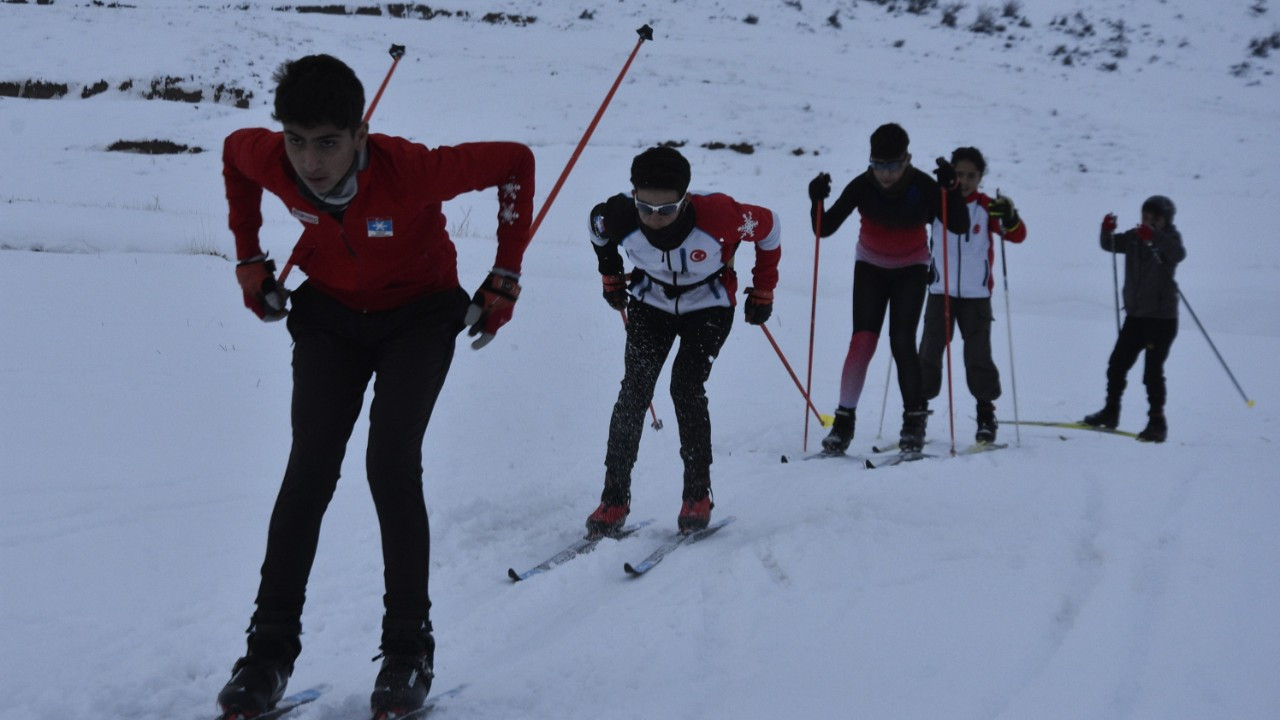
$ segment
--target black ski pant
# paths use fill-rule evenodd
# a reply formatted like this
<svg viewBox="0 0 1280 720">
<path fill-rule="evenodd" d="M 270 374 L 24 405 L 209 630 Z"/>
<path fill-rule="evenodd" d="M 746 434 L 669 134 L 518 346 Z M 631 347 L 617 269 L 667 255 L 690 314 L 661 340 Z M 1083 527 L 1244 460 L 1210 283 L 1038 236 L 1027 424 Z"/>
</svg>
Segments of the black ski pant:
<svg viewBox="0 0 1280 720">
<path fill-rule="evenodd" d="M 1118 406 L 1127 384 L 1127 374 L 1136 362 L 1139 354 L 1145 352 L 1143 381 L 1146 388 L 1150 410 L 1154 412 L 1163 412 L 1167 395 L 1166 383 L 1163 368 L 1178 330 L 1177 318 L 1151 318 L 1127 316 L 1109 359 L 1107 371 L 1107 404 Z"/>
<path fill-rule="evenodd" d="M 991 341 L 992 307 L 990 298 L 950 298 L 950 324 L 947 323 L 943 294 L 931 293 L 928 297 L 924 318 L 924 327 L 920 345 L 920 358 L 924 398 L 931 400 L 941 393 L 946 345 L 958 325 L 963 339 L 963 359 L 968 390 L 979 403 L 990 403 L 1001 396 L 999 372 L 992 358 Z"/>
<path fill-rule="evenodd" d="M 920 363 L 917 347 L 917 334 L 929 277 L 929 266 L 921 264 L 897 268 L 883 268 L 864 261 L 856 261 L 854 271 L 852 308 L 853 330 L 841 377 L 840 406 L 852 408 L 857 407 L 871 359 L 875 351 L 887 313 L 889 317 L 889 344 L 897 369 L 898 382 L 905 410 L 924 408 Z"/>
<path fill-rule="evenodd" d="M 380 526 L 385 586 L 384 649 L 395 633 L 416 633 L 429 626 L 429 527 L 423 494 L 422 443 L 427 425 L 450 366 L 468 299 L 460 289 L 432 294 L 393 310 L 363 313 L 350 309 L 305 282 L 292 296 L 292 309 L 286 323 L 293 339 L 292 450 L 270 522 L 265 559 L 262 566 L 255 624 L 280 620 L 297 622 L 301 615 L 307 583 L 316 552 L 322 518 L 335 490 L 347 444 L 360 411 L 369 381 L 376 377 L 369 415 L 366 473 Z"/>
<path fill-rule="evenodd" d="M 713 364 L 732 327 L 733 308 L 715 307 L 678 315 L 633 301 L 628 308 L 627 338 L 624 354 L 625 371 L 611 420 L 606 457 L 606 495 L 617 501 L 630 487 L 630 474 L 637 457 L 642 430 L 658 377 L 676 339 L 681 340 L 672 366 L 670 388 L 681 441 L 680 453 L 684 463 L 684 499 L 702 499 L 710 489 L 710 466 L 712 462 L 711 429 L 705 386 Z"/>
</svg>

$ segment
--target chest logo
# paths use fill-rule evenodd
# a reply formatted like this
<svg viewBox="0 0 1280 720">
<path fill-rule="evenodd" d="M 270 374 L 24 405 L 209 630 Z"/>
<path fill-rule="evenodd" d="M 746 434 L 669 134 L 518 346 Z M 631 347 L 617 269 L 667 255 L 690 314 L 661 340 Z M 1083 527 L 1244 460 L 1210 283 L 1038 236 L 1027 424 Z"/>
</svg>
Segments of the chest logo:
<svg viewBox="0 0 1280 720">
<path fill-rule="evenodd" d="M 393 237 L 394 233 L 393 226 L 393 222 L 391 218 L 366 218 L 367 230 L 367 235 L 372 238 L 376 237 L 380 238 Z"/>
<path fill-rule="evenodd" d="M 982 225 L 975 223 L 972 231 L 975 235 L 981 232 L 981 226 Z"/>
<path fill-rule="evenodd" d="M 708 256 L 706 251 L 699 249 L 695 249 L 690 255 L 690 259 L 694 262 L 702 262 L 706 260 Z"/>
<path fill-rule="evenodd" d="M 319 223 L 319 218 L 317 215 L 294 208 L 290 208 L 291 215 L 300 221 L 305 223 L 314 225 Z"/>
</svg>

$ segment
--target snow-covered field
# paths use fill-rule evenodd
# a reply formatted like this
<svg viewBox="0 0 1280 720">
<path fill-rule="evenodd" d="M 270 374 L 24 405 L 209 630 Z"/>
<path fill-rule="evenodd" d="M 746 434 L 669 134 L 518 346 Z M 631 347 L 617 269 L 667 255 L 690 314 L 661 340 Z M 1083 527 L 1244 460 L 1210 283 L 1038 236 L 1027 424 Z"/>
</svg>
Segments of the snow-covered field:
<svg viewBox="0 0 1280 720">
<path fill-rule="evenodd" d="M 409 47 L 375 115 L 373 128 L 433 145 L 485 139 L 522 140 L 536 151 L 541 203 L 647 23 L 655 28 L 529 250 L 516 318 L 481 352 L 462 346 L 425 442 L 439 690 L 470 684 L 438 712 L 440 718 L 1280 718 L 1280 638 L 1276 455 L 1280 314 L 1274 313 L 1280 137 L 1279 58 L 1250 55 L 1250 41 L 1275 36 L 1279 11 L 1264 0 L 1028 1 L 1002 33 L 969 32 L 982 6 L 961 9 L 955 29 L 900 2 L 460 1 L 432 20 L 291 12 L 267 2 L 0 3 L 0 83 L 67 83 L 62 99 L 0 98 L 0 719 L 211 718 L 214 698 L 243 647 L 271 505 L 289 448 L 290 343 L 283 324 L 262 324 L 242 307 L 232 270 L 219 158 L 222 137 L 237 127 L 271 124 L 269 74 L 281 60 L 326 51 L 351 63 L 372 95 L 390 63 L 390 43 Z M 771 331 L 804 377 L 815 244 L 805 221 L 807 180 L 824 170 L 841 186 L 864 166 L 869 132 L 890 119 L 907 127 L 918 165 L 963 144 L 982 147 L 992 164 L 984 186 L 1015 198 L 1031 230 L 1027 244 L 1007 251 L 1019 414 L 1025 419 L 1077 419 L 1102 403 L 1104 366 L 1114 338 L 1111 258 L 1096 247 L 1097 224 L 1107 211 L 1132 224 L 1147 194 L 1171 195 L 1188 248 L 1180 285 L 1256 407 L 1249 409 L 1187 312 L 1169 362 L 1171 441 L 1157 446 L 1091 433 L 1003 425 L 1007 451 L 865 471 L 848 462 L 778 462 L 803 456 L 803 400 L 761 332 L 739 322 L 709 382 L 714 427 L 716 512 L 739 522 L 638 580 L 621 572 L 674 527 L 681 482 L 677 435 L 664 381 L 655 404 L 668 429 L 646 432 L 636 473 L 632 518 L 658 520 L 639 535 L 515 586 L 505 569 L 532 565 L 578 534 L 600 491 L 607 422 L 622 369 L 623 326 L 603 302 L 583 222 L 592 204 L 626 188 L 630 157 L 657 141 L 685 141 L 696 187 L 776 208 L 785 224 L 782 275 Z M 382 591 L 377 528 L 363 478 L 363 423 L 323 532 L 292 689 L 329 682 L 333 689 L 297 720 L 361 719 L 374 676 Z M 825 413 L 834 408 L 848 331 L 853 237 L 851 228 L 822 243 L 812 392 Z M 477 285 L 490 265 L 495 207 L 490 194 L 462 196 L 447 207 L 465 286 Z M 855 451 L 897 433 L 896 382 L 878 433 L 888 358 L 882 347 L 868 375 Z M 284 258 L 297 235 L 297 223 L 269 198 L 262 244 Z M 1013 417 L 1005 302 L 998 281 L 994 346 L 1007 385 L 999 415 Z M 105 151 L 114 141 L 156 139 L 202 148 L 204 152 L 153 156 Z M 205 95 L 199 103 L 143 99 L 146 88 L 165 79 Z M 962 445 L 973 435 L 972 402 L 956 376 L 955 434 Z M 1121 426 L 1140 430 L 1146 405 L 1135 368 Z M 946 402 L 931 419 L 932 450 L 947 453 Z M 218 86 L 252 93 L 247 109 L 210 99 Z M 752 155 L 702 145 L 751 143 Z"/>
</svg>

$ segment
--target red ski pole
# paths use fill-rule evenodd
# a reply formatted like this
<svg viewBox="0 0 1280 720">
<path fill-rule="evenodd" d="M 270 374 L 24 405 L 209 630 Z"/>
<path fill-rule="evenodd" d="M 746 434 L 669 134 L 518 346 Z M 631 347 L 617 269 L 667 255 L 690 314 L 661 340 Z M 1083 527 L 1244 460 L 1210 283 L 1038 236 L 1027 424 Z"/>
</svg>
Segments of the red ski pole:
<svg viewBox="0 0 1280 720">
<path fill-rule="evenodd" d="M 943 187 L 941 191 L 941 212 L 943 259 L 944 301 L 944 333 L 946 360 L 948 401 L 948 411 L 950 438 L 950 453 L 953 457 L 956 453 L 952 391 L 951 334 L 952 336 L 949 294 L 949 254 L 947 238 L 949 234 L 948 223 L 948 211 L 947 188 Z M 940 168 L 944 166 L 946 161 L 942 158 L 938 158 L 937 163 Z"/>
<path fill-rule="evenodd" d="M 653 40 L 653 30 L 647 23 L 636 31 L 640 38 L 589 125 L 533 222 L 529 232 L 530 239 L 535 235 L 546 214 L 597 126 L 611 100 L 629 69 L 641 46 L 647 40 Z"/>
<path fill-rule="evenodd" d="M 400 60 L 404 56 L 406 49 L 404 45 L 392 44 L 389 51 L 393 61 L 388 71 L 366 111 L 362 119 L 362 123 L 368 123 L 384 92 Z M 277 280 L 278 284 L 282 286 L 295 263 L 294 258 L 296 250 L 290 257 Z"/>
<path fill-rule="evenodd" d="M 820 424 L 825 425 L 829 424 L 823 417 L 811 401 L 809 395 L 801 384 L 801 383 L 766 325 L 759 325 L 775 351 L 806 402 L 809 409 L 819 420 Z"/>
<path fill-rule="evenodd" d="M 819 269 L 819 258 L 821 234 L 822 204 L 819 204 L 815 212 L 815 248 L 811 303 L 811 308 L 808 359 L 807 375 L 804 389 L 806 397 L 811 397 L 811 386 L 816 317 L 816 297 Z M 806 411 L 805 418 L 803 440 L 803 448 L 806 453 L 809 428 L 809 415 Z"/>
</svg>

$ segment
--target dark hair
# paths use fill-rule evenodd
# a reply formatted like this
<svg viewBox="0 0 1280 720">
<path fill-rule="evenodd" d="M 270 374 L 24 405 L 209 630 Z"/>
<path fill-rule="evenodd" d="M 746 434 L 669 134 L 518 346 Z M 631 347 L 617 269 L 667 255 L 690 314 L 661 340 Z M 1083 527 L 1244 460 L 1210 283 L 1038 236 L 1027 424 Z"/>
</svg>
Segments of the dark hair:
<svg viewBox="0 0 1280 720">
<path fill-rule="evenodd" d="M 631 167 L 631 182 L 636 189 L 674 190 L 682 195 L 687 191 L 691 178 L 690 164 L 678 150 L 668 146 L 651 147 L 635 157 Z"/>
<path fill-rule="evenodd" d="M 308 56 L 281 64 L 272 77 L 276 84 L 273 117 L 278 122 L 298 125 L 309 128 L 330 124 L 342 130 L 354 130 L 361 124 L 364 105 L 364 90 L 362 84 L 350 67 L 332 56 L 321 54 Z"/>
<path fill-rule="evenodd" d="M 1172 200 L 1165 196 L 1159 195 L 1155 195 L 1148 198 L 1142 205 L 1142 212 L 1146 213 L 1150 213 L 1158 217 L 1164 218 L 1167 222 L 1172 223 L 1176 212 L 1176 208 Z"/>
<path fill-rule="evenodd" d="M 901 157 L 907 153 L 909 142 L 909 137 L 906 131 L 896 123 L 887 123 L 877 128 L 870 136 L 871 158 L 882 160 L 892 160 Z"/>
<path fill-rule="evenodd" d="M 962 160 L 968 161 L 974 165 L 980 174 L 985 175 L 987 167 L 985 159 L 981 151 L 974 147 L 959 147 L 954 150 L 951 156 L 950 161 L 953 166 Z"/>
</svg>

